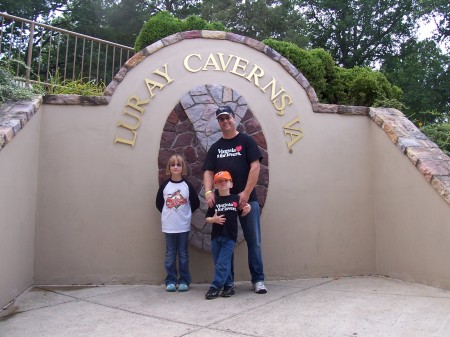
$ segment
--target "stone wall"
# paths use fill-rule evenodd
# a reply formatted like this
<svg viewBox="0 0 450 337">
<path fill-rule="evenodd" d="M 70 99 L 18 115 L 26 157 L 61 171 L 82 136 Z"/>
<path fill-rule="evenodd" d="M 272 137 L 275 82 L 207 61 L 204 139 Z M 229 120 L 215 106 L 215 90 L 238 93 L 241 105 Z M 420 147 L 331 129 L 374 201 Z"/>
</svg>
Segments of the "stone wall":
<svg viewBox="0 0 450 337">
<path fill-rule="evenodd" d="M 35 114 L 39 108 L 42 102 L 42 98 L 36 98 L 36 99 L 27 101 L 13 102 L 9 102 L 4 104 L 0 106 L 0 150 L 2 150 L 17 134 Z"/>
</svg>

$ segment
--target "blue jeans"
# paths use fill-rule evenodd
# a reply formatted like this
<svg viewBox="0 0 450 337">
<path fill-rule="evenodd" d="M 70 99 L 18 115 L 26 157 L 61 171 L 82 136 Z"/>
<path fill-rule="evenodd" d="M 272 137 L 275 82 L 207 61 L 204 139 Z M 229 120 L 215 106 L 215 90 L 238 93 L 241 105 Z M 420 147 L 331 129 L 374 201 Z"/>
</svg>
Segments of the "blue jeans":
<svg viewBox="0 0 450 337">
<path fill-rule="evenodd" d="M 251 275 L 251 282 L 254 283 L 260 281 L 264 281 L 265 277 L 263 270 L 263 265 L 261 249 L 261 240 L 260 217 L 260 209 L 258 201 L 250 201 L 249 203 L 251 206 L 251 211 L 247 215 L 243 217 L 239 217 L 245 240 L 247 244 L 248 250 L 248 262 L 249 268 Z"/>
<path fill-rule="evenodd" d="M 191 277 L 189 271 L 189 266 L 188 243 L 189 232 L 185 232 L 181 233 L 164 233 L 166 244 L 165 267 L 167 274 L 165 280 L 165 284 L 179 284 L 184 283 L 189 285 L 191 281 Z M 177 264 L 177 253 L 178 255 L 179 278 L 178 279 Z"/>
<path fill-rule="evenodd" d="M 210 285 L 218 289 L 222 289 L 224 285 L 225 286 L 233 286 L 233 280 L 231 272 L 232 258 L 235 245 L 235 241 L 226 237 L 221 236 L 214 238 L 211 242 L 211 249 L 214 261 L 215 267 L 214 280 Z"/>
</svg>

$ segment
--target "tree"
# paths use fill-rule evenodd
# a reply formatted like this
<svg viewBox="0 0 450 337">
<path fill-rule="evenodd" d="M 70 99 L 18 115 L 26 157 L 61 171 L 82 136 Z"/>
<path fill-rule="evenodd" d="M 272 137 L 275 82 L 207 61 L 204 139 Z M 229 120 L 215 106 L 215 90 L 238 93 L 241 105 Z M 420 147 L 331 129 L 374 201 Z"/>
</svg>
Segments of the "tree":
<svg viewBox="0 0 450 337">
<path fill-rule="evenodd" d="M 429 138 L 439 146 L 439 148 L 443 150 L 446 154 L 450 156 L 450 123 L 443 123 L 441 124 L 430 124 L 425 126 L 421 128 L 421 131 L 426 134 Z"/>
<path fill-rule="evenodd" d="M 436 25 L 436 32 L 433 39 L 439 43 L 450 43 L 450 6 L 448 0 L 420 0 L 420 7 L 423 15 L 426 20 L 431 21 Z"/>
<path fill-rule="evenodd" d="M 45 19 L 50 17 L 53 12 L 59 9 L 64 7 L 68 1 L 66 0 L 53 1 L 49 0 L 3 0 L 0 3 L 0 12 L 7 12 L 8 14 L 31 20 L 35 21 L 39 19 L 45 20 Z"/>
<path fill-rule="evenodd" d="M 358 66 L 369 66 L 391 54 L 396 54 L 402 43 L 410 38 L 415 33 L 415 0 L 387 0 L 383 1 L 375 0 L 307 0 L 298 1 L 298 5 L 304 12 L 309 21 L 310 37 L 313 47 L 322 48 L 330 52 L 335 60 L 341 65 L 347 68 Z"/>
<path fill-rule="evenodd" d="M 106 24 L 106 20 L 105 18 L 107 9 L 106 4 L 103 0 L 76 0 L 74 1 L 70 1 L 67 6 L 62 17 L 58 18 L 54 21 L 54 24 L 59 27 L 78 32 L 79 33 L 92 36 L 99 38 L 106 39 L 107 34 L 105 32 Z"/>
<path fill-rule="evenodd" d="M 208 21 L 217 21 L 222 23 L 233 32 L 242 35 L 254 38 L 260 40 L 271 38 L 295 43 L 304 47 L 309 43 L 306 37 L 306 22 L 301 14 L 295 10 L 294 2 L 290 0 L 210 0 L 203 2 L 201 9 L 201 17 Z"/>
<path fill-rule="evenodd" d="M 63 16 L 56 19 L 53 24 L 59 27 L 74 31 L 106 40 L 129 46 L 133 46 L 143 24 L 154 15 L 162 11 L 166 11 L 180 18 L 185 18 L 192 13 L 198 13 L 199 0 L 120 0 L 68 0 Z"/>
<path fill-rule="evenodd" d="M 410 119 L 420 126 L 430 123 L 436 123 L 448 121 L 450 106 L 450 57 L 442 52 L 435 42 L 431 40 L 427 40 L 419 42 L 411 41 L 402 48 L 400 55 L 388 57 L 383 64 L 381 69 L 390 82 L 402 88 L 404 92 L 404 97 L 403 102 L 407 107 L 404 112 Z"/>
<path fill-rule="evenodd" d="M 191 15 L 195 15 L 200 14 L 200 9 L 202 1 L 200 0 L 157 0 L 155 1 L 147 1 L 150 3 L 154 13 L 162 11 L 167 11 L 172 14 L 181 19 L 184 19 Z"/>
<path fill-rule="evenodd" d="M 123 0 L 118 2 L 114 2 L 107 10 L 105 18 L 105 30 L 108 31 L 108 40 L 128 46 L 133 46 L 138 34 L 144 23 L 148 20 L 151 15 L 155 13 L 152 8 L 148 6 L 148 1 L 142 0 Z"/>
</svg>

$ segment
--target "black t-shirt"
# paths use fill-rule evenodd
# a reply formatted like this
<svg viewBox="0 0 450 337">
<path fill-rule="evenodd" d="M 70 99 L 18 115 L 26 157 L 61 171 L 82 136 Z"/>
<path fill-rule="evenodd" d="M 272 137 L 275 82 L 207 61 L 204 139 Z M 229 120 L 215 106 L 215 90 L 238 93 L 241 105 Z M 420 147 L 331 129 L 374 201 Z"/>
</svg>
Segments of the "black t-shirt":
<svg viewBox="0 0 450 337">
<path fill-rule="evenodd" d="M 212 145 L 207 154 L 207 156 L 202 168 L 204 170 L 212 171 L 216 173 L 220 171 L 229 171 L 233 180 L 233 188 L 230 190 L 231 194 L 238 194 L 244 190 L 246 185 L 250 168 L 250 164 L 256 160 L 262 161 L 262 155 L 255 141 L 249 136 L 245 134 L 239 133 L 232 139 L 226 139 L 222 138 Z M 256 191 L 254 189 L 249 197 L 249 201 L 257 201 Z"/>
<path fill-rule="evenodd" d="M 237 242 L 238 224 L 238 216 L 243 212 L 240 210 L 238 210 L 239 200 L 239 196 L 235 194 L 231 194 L 228 196 L 215 196 L 215 205 L 207 209 L 206 217 L 212 217 L 217 209 L 217 215 L 225 215 L 225 221 L 222 225 L 213 223 L 212 230 L 211 239 L 218 237 L 223 236 L 227 237 Z"/>
</svg>

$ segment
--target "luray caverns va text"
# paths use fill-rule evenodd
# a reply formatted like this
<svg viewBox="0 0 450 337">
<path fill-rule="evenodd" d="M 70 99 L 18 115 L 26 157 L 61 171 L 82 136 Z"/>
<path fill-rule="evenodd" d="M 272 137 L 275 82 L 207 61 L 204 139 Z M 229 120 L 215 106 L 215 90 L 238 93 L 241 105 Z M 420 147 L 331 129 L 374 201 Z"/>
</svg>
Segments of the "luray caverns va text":
<svg viewBox="0 0 450 337">
<path fill-rule="evenodd" d="M 285 92 L 283 87 L 277 88 L 277 80 L 273 77 L 268 83 L 268 78 L 262 68 L 256 64 L 250 65 L 249 61 L 240 57 L 231 54 L 225 57 L 223 53 L 210 53 L 205 61 L 200 54 L 190 54 L 185 57 L 183 64 L 185 69 L 191 73 L 196 73 L 202 71 L 227 71 L 231 74 L 241 77 L 252 83 L 257 87 L 265 94 L 270 92 L 270 100 L 278 116 L 285 116 L 285 108 L 293 103 L 291 96 Z M 129 135 L 129 138 L 115 137 L 115 143 L 125 144 L 134 147 L 137 135 L 137 131 L 141 122 L 141 117 L 145 111 L 145 107 L 155 95 L 154 89 L 162 90 L 167 86 L 175 81 L 170 75 L 167 63 L 162 66 L 151 73 L 157 76 L 153 79 L 146 78 L 144 79 L 150 98 L 146 99 L 142 99 L 135 95 L 130 96 L 122 112 L 122 116 L 128 116 L 135 120 L 134 124 L 127 123 L 122 120 L 118 122 L 118 128 L 124 128 Z M 296 117 L 283 126 L 284 135 L 287 137 L 286 142 L 289 152 L 292 152 L 292 146 L 304 136 L 300 127 L 300 118 Z"/>
</svg>

